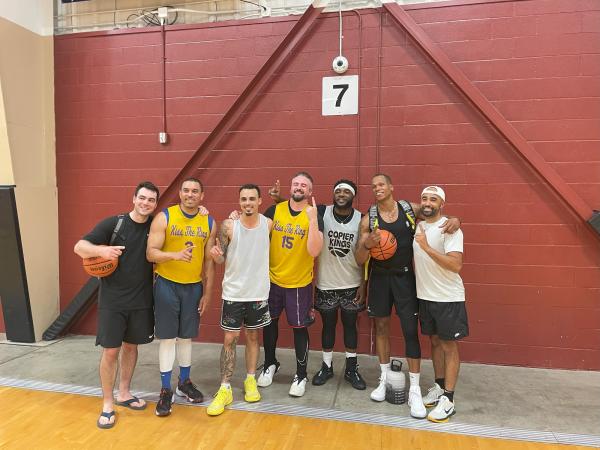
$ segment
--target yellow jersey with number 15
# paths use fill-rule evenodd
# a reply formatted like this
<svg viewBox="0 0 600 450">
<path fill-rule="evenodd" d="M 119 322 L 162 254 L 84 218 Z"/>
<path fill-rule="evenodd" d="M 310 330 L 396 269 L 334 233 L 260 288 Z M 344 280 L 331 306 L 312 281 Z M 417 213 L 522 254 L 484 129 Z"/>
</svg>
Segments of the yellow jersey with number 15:
<svg viewBox="0 0 600 450">
<path fill-rule="evenodd" d="M 307 247 L 309 224 L 309 219 L 305 210 L 294 216 L 290 213 L 288 201 L 277 204 L 273 218 L 273 224 L 270 243 L 270 281 L 284 288 L 294 288 L 303 287 L 311 283 L 313 276 L 314 259 L 308 252 Z"/>
</svg>

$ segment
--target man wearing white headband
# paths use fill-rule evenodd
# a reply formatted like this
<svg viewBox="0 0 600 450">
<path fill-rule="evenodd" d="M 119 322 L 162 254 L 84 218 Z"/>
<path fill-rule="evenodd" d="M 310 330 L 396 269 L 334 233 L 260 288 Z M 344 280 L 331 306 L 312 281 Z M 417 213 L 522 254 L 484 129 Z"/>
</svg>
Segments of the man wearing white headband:
<svg viewBox="0 0 600 450">
<path fill-rule="evenodd" d="M 315 307 L 321 315 L 323 327 L 321 336 L 322 340 L 323 358 L 322 366 L 312 380 L 314 386 L 324 385 L 333 375 L 333 352 L 339 308 L 344 331 L 344 341 L 346 352 L 344 379 L 354 388 L 360 390 L 366 389 L 366 383 L 358 371 L 357 356 L 358 333 L 357 328 L 358 313 L 365 309 L 365 286 L 362 266 L 356 263 L 354 253 L 357 244 L 361 213 L 352 207 L 357 188 L 354 182 L 346 179 L 342 179 L 333 184 L 333 205 L 317 205 L 319 216 L 323 218 L 324 228 L 323 232 L 324 244 L 319 259 L 315 297 Z M 279 202 L 284 201 L 279 195 L 279 186 L 277 182 L 269 192 L 274 201 Z"/>
<path fill-rule="evenodd" d="M 357 356 L 358 333 L 357 328 L 358 313 L 365 309 L 365 287 L 363 266 L 356 263 L 354 252 L 357 245 L 361 213 L 351 206 L 357 190 L 355 183 L 349 180 L 342 179 L 333 184 L 333 206 L 318 205 L 319 211 L 324 221 L 324 247 L 319 257 L 315 302 L 315 307 L 320 313 L 323 325 L 322 336 L 323 361 L 320 369 L 312 380 L 312 385 L 324 385 L 333 375 L 333 353 L 339 309 L 343 327 L 346 355 L 344 378 L 354 388 L 360 390 L 366 389 L 366 383 L 358 371 Z"/>
<path fill-rule="evenodd" d="M 421 193 L 421 213 L 425 220 L 419 223 L 413 242 L 417 295 L 419 300 L 419 316 L 422 334 L 430 336 L 432 360 L 435 374 L 435 383 L 424 398 L 424 405 L 436 407 L 428 413 L 427 419 L 434 422 L 445 422 L 455 413 L 454 402 L 454 392 L 460 365 L 458 347 L 458 340 L 468 336 L 468 325 L 463 282 L 459 274 L 463 261 L 463 235 L 460 229 L 452 234 L 442 234 L 440 226 L 446 223 L 447 219 L 441 214 L 446 198 L 444 190 L 437 186 L 427 186 Z"/>
</svg>

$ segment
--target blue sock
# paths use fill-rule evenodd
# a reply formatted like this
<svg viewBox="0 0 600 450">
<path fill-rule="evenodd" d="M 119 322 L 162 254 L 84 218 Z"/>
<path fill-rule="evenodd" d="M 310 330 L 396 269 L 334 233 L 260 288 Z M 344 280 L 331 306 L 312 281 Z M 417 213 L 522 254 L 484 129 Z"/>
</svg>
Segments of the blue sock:
<svg viewBox="0 0 600 450">
<path fill-rule="evenodd" d="M 167 371 L 169 372 L 160 372 L 161 376 L 161 380 L 162 388 L 171 389 L 171 377 L 172 371 Z"/>
<path fill-rule="evenodd" d="M 191 366 L 185 367 L 180 366 L 180 381 L 182 382 L 186 380 L 190 377 L 190 374 Z"/>
</svg>

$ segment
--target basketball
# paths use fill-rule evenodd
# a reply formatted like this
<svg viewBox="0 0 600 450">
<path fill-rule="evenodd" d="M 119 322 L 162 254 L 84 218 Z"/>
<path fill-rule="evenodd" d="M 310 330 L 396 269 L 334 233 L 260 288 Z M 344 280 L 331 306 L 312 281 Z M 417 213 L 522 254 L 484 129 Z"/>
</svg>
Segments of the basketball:
<svg viewBox="0 0 600 450">
<path fill-rule="evenodd" d="M 396 239 L 392 233 L 386 230 L 379 229 L 381 239 L 379 245 L 372 248 L 370 250 L 371 257 L 378 260 L 386 260 L 390 258 L 395 254 L 397 247 L 397 243 Z"/>
<path fill-rule="evenodd" d="M 118 258 L 112 259 L 106 259 L 102 257 L 91 257 L 89 258 L 83 258 L 83 268 L 89 275 L 101 278 L 109 275 L 113 273 L 116 269 L 118 265 Z"/>
</svg>

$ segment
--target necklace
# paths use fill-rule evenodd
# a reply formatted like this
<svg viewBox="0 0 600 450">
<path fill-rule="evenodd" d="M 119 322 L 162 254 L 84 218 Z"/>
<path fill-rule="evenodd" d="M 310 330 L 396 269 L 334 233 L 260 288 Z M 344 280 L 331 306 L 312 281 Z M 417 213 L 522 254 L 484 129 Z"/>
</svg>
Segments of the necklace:
<svg viewBox="0 0 600 450">
<path fill-rule="evenodd" d="M 384 211 L 380 210 L 378 211 L 380 215 L 384 220 L 384 221 L 388 223 L 392 223 L 396 221 L 398 217 L 397 213 L 398 209 L 396 208 L 398 208 L 396 203 L 394 203 L 394 208 L 390 211 Z"/>
<path fill-rule="evenodd" d="M 335 210 L 336 209 L 332 208 L 332 212 L 335 219 L 338 223 L 345 224 L 349 222 L 353 216 L 352 212 L 348 215 L 347 216 L 343 216 L 336 214 Z"/>
</svg>

